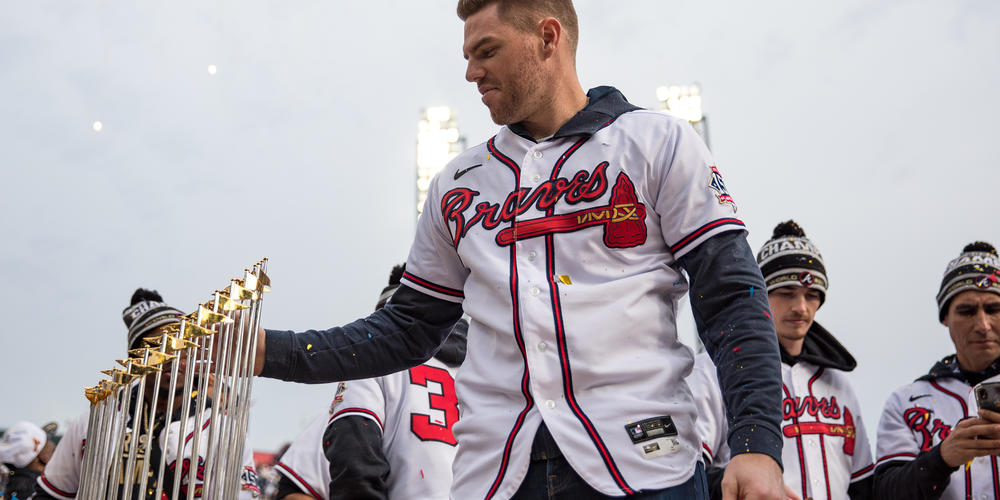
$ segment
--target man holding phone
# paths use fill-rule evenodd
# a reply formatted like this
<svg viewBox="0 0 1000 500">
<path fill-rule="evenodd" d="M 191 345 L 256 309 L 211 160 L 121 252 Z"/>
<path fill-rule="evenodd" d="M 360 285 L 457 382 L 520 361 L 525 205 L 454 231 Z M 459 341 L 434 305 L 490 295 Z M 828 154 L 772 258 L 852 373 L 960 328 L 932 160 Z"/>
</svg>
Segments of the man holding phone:
<svg viewBox="0 0 1000 500">
<path fill-rule="evenodd" d="M 966 246 L 961 255 L 948 264 L 937 298 L 940 322 L 948 328 L 956 351 L 935 364 L 930 372 L 892 394 L 886 404 L 878 429 L 875 485 L 877 499 L 937 499 L 1000 498 L 1000 470 L 997 457 L 1000 453 L 1000 414 L 971 407 L 969 402 L 973 386 L 1000 375 L 1000 256 L 990 243 L 976 242 Z"/>
</svg>

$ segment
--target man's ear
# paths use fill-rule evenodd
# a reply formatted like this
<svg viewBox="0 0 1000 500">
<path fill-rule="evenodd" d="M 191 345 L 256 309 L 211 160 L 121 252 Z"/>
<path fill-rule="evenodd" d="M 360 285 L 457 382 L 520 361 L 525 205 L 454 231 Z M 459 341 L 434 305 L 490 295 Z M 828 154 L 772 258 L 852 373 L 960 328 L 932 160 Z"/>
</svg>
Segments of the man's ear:
<svg viewBox="0 0 1000 500">
<path fill-rule="evenodd" d="M 563 35 L 563 30 L 561 25 L 558 20 L 552 17 L 547 17 L 538 22 L 538 30 L 542 43 L 542 52 L 543 56 L 548 57 L 555 54 L 556 49 L 565 42 Z"/>
</svg>

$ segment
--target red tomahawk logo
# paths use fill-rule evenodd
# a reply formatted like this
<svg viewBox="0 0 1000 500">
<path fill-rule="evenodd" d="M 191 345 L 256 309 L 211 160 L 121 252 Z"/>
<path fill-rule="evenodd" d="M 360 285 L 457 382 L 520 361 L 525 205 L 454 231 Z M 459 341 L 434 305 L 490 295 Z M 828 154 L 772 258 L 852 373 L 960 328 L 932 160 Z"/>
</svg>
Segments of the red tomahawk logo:
<svg viewBox="0 0 1000 500">
<path fill-rule="evenodd" d="M 646 241 L 645 206 L 638 201 L 633 184 L 624 173 L 619 173 L 616 183 L 613 188 L 608 205 L 557 215 L 522 221 L 515 221 L 513 226 L 500 231 L 496 238 L 497 243 L 503 246 L 509 245 L 520 239 L 525 239 L 554 233 L 569 232 L 592 226 L 604 225 L 604 242 L 608 247 L 617 248 L 635 247 L 642 244 Z"/>
<path fill-rule="evenodd" d="M 832 436 L 839 436 L 845 438 L 843 449 L 844 453 L 852 456 L 854 451 L 856 436 L 856 431 L 853 420 L 853 417 L 849 409 L 844 408 L 844 425 L 836 424 L 830 424 L 819 422 L 810 422 L 788 425 L 783 428 L 783 434 L 790 438 L 810 434 L 820 434 Z"/>
</svg>

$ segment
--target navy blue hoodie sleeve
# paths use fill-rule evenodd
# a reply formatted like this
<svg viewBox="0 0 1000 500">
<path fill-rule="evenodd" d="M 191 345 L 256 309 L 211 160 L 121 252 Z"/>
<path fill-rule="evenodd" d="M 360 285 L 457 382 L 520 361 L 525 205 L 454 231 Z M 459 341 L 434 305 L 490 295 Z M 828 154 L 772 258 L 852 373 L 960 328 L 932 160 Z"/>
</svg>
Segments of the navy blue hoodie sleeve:
<svg viewBox="0 0 1000 500">
<path fill-rule="evenodd" d="M 430 359 L 436 352 L 462 314 L 462 305 L 435 298 L 403 285 L 396 291 L 387 305 L 367 317 L 341 327 L 297 333 L 290 331 L 266 330 L 266 359 L 261 376 L 302 383 L 326 383 L 382 376 L 416 366 Z"/>
<path fill-rule="evenodd" d="M 388 500 L 388 478 L 390 471 L 390 465 L 382 450 L 382 434 L 378 426 L 370 419 L 358 416 L 348 416 L 331 422 L 324 433 L 323 442 L 324 453 L 329 461 L 330 480 L 329 489 L 329 500 Z"/>
<path fill-rule="evenodd" d="M 926 452 L 922 452 L 913 461 L 890 461 L 878 466 L 875 471 L 874 478 L 874 497 L 887 500 L 936 500 L 942 497 L 950 482 L 951 476 L 959 467 L 950 467 L 943 459 L 940 452 L 940 443 Z"/>
<path fill-rule="evenodd" d="M 695 321 L 702 341 L 716 366 L 722 394 L 725 402 L 729 427 L 728 443 L 733 455 L 745 453 L 765 453 L 781 465 L 782 439 L 780 431 L 782 401 L 780 358 L 775 330 L 771 319 L 764 280 L 743 232 L 729 231 L 712 237 L 679 259 L 690 280 L 690 297 Z"/>
</svg>

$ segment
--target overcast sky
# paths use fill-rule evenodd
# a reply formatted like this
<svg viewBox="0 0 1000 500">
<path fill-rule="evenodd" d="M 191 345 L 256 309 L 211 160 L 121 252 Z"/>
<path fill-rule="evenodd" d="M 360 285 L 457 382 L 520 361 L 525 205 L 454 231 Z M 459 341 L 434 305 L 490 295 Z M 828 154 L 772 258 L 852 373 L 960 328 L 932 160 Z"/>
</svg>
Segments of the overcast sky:
<svg viewBox="0 0 1000 500">
<path fill-rule="evenodd" d="M 269 256 L 274 291 L 263 304 L 264 326 L 299 330 L 342 324 L 370 312 L 392 265 L 405 259 L 414 230 L 415 132 L 422 107 L 452 105 L 470 145 L 484 141 L 497 131 L 464 73 L 461 23 L 454 15 L 454 1 L 293 1 L 62 2 L 0 0 L 0 278 L 1 428 L 20 419 L 65 422 L 88 407 L 82 392 L 122 355 L 126 331 L 119 315 L 137 286 L 158 289 L 169 303 L 187 311 L 260 257 Z M 737 1 L 579 0 L 581 31 L 578 66 L 584 87 L 614 84 L 637 106 L 656 107 L 655 88 L 661 84 L 700 82 L 717 161 L 757 250 L 780 219 L 796 218 L 823 253 L 832 285 L 817 318 L 852 351 L 861 365 L 852 375 L 872 438 L 885 397 L 953 350 L 946 329 L 937 322 L 935 297 L 945 265 L 972 239 L 1000 242 L 997 208 L 1000 97 L 1000 3 L 993 0 L 913 1 Z M 257 380 L 250 434 L 255 449 L 275 449 L 329 404 L 331 388 Z"/>
</svg>

